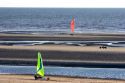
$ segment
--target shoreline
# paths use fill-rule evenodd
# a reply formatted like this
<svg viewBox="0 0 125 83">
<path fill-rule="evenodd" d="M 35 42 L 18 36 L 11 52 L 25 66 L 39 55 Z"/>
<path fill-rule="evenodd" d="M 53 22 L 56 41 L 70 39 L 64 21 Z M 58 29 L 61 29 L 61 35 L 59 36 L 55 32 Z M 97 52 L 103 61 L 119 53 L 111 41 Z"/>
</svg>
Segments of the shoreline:
<svg viewBox="0 0 125 83">
<path fill-rule="evenodd" d="M 26 40 L 33 41 L 125 41 L 125 34 L 101 34 L 97 33 L 95 34 L 73 34 L 75 35 L 67 34 L 52 34 L 54 35 L 40 34 L 41 35 L 37 34 L 38 35 L 34 34 L 36 35 L 32 34 L 0 34 L 0 40 L 6 40 L 15 41 L 13 40 L 17 41 L 21 40 L 24 41 L 28 41 Z"/>
<path fill-rule="evenodd" d="M 0 63 L 6 65 L 14 65 L 12 64 L 18 65 L 22 65 L 26 64 L 31 65 L 36 65 L 37 53 L 39 50 L 42 54 L 42 55 L 44 63 L 45 66 L 49 65 L 54 66 L 66 66 L 71 67 L 69 66 L 76 67 L 87 67 L 106 68 L 125 68 L 125 48 L 123 47 L 109 47 L 106 49 L 100 49 L 99 46 L 76 46 L 56 45 L 46 45 L 26 46 L 10 46 L 0 45 Z M 9 41 L 9 40 L 16 41 L 28 41 L 26 40 L 36 41 L 40 40 L 41 41 L 56 41 L 54 40 L 62 41 L 66 40 L 69 41 L 69 40 L 74 41 L 92 41 L 90 40 L 97 41 L 121 41 L 125 41 L 125 35 L 123 34 L 118 35 L 106 34 L 98 35 L 100 34 L 91 35 L 93 34 L 87 35 L 89 34 L 83 35 L 64 35 L 35 35 L 15 34 L 0 34 L 0 41 L 4 41 L 2 40 Z M 87 78 L 77 78 L 67 77 L 59 76 L 61 77 L 52 76 L 48 76 L 51 77 L 53 81 L 42 81 L 44 83 L 56 83 L 60 82 L 65 83 L 65 82 L 70 83 L 75 83 L 79 82 L 84 83 L 93 83 L 91 82 L 99 83 L 97 82 L 102 83 L 106 82 L 113 83 L 115 82 L 120 83 L 124 83 L 125 81 L 123 80 L 111 79 L 107 79 Z M 19 75 L 0 75 L 0 82 L 8 83 L 25 83 L 40 83 L 42 82 L 39 80 L 37 81 L 33 79 L 33 76 Z"/>
<path fill-rule="evenodd" d="M 109 66 L 113 67 L 113 66 L 125 68 L 125 48 L 123 47 L 107 47 L 107 49 L 100 49 L 99 46 L 79 46 L 53 45 L 49 44 L 51 45 L 45 45 L 27 46 L 10 46 L 0 45 L 0 58 L 2 62 L 0 63 L 6 63 L 6 64 L 11 62 L 14 63 L 19 64 L 25 62 L 23 63 L 34 64 L 32 65 L 36 64 L 34 62 L 37 58 L 37 52 L 39 51 L 42 53 L 43 59 L 46 63 L 46 65 L 58 65 L 69 66 L 73 66 L 70 64 L 75 64 L 75 66 L 86 66 L 90 64 L 90 66 L 96 65 L 97 66 L 105 65 L 111 67 Z M 39 35 L 21 34 L 0 34 L 0 41 L 4 41 L 2 40 L 9 41 L 24 41 L 28 40 L 35 41 L 41 40 L 39 41 L 56 41 L 54 40 L 62 41 L 66 40 L 67 41 L 71 40 L 72 41 L 92 41 L 90 40 L 97 41 L 115 41 L 125 41 L 125 34 L 100 34 L 96 33 L 98 34 L 73 34 L 75 35 L 66 34 L 56 35 L 58 34 L 52 35 Z M 22 60 L 24 59 L 28 61 L 26 61 Z M 9 60 L 9 59 L 13 59 L 14 60 Z M 19 63 L 17 62 L 19 59 Z"/>
</svg>

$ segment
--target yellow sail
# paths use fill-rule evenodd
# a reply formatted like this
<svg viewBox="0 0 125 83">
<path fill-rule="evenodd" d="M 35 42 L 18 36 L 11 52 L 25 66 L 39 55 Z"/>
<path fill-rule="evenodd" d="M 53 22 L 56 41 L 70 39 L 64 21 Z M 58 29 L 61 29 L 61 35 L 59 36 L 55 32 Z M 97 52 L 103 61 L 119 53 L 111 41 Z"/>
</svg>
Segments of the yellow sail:
<svg viewBox="0 0 125 83">
<path fill-rule="evenodd" d="M 37 65 L 37 74 L 41 76 L 42 77 L 44 77 L 44 68 L 42 59 L 41 54 L 42 53 L 38 52 L 38 56 Z"/>
</svg>

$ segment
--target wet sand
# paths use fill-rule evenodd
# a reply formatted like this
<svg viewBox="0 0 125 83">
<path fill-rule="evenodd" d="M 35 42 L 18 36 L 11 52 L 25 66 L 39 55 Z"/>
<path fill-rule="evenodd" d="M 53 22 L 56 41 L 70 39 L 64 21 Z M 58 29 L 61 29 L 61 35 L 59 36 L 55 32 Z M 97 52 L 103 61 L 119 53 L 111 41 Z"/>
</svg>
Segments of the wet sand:
<svg viewBox="0 0 125 83">
<path fill-rule="evenodd" d="M 79 78 L 65 77 L 50 76 L 46 76 L 50 78 L 50 80 L 48 81 L 38 80 L 34 80 L 34 79 L 33 75 L 0 75 L 0 83 L 125 83 L 125 81 L 123 80 L 110 80 L 112 79 L 108 80 L 104 79 L 99 79 L 85 78 Z"/>
<path fill-rule="evenodd" d="M 108 65 L 112 67 L 114 66 L 121 67 L 119 66 L 125 67 L 125 48 L 123 47 L 109 47 L 106 49 L 100 49 L 99 46 L 83 46 L 85 47 L 79 46 L 74 46 L 56 45 L 45 45 L 27 46 L 7 46 L 1 45 L 0 48 L 0 58 L 1 64 L 7 63 L 14 64 L 21 64 L 19 63 L 26 64 L 35 65 L 36 63 L 35 64 L 37 57 L 37 53 L 39 50 L 42 54 L 45 65 L 56 65 L 69 66 L 73 66 L 73 64 L 75 64 L 74 66 L 84 66 L 89 64 L 90 66 L 94 65 L 94 66 Z M 46 40 L 53 41 L 55 40 L 60 41 L 67 40 L 71 40 L 80 41 L 78 40 L 87 41 L 91 40 L 94 41 L 124 41 L 125 39 L 125 34 L 76 34 L 72 35 L 68 34 L 50 35 L 37 35 L 19 34 L 0 34 L 0 41 L 7 40 L 14 40 L 14 41 L 18 40 L 22 41 L 27 40 L 35 40 L 35 41 L 39 40 L 48 41 Z"/>
<path fill-rule="evenodd" d="M 37 46 L 0 46 L 0 58 L 1 64 L 8 64 L 6 63 L 13 64 L 23 64 L 36 65 L 37 53 L 39 50 L 42 54 L 45 65 L 51 65 L 68 66 L 88 66 L 86 65 L 93 66 L 102 66 L 106 65 L 110 67 L 125 67 L 125 48 L 121 47 L 109 47 L 106 49 L 100 49 L 99 46 L 89 46 L 85 47 L 79 46 L 74 46 L 56 45 L 41 45 Z"/>
<path fill-rule="evenodd" d="M 73 34 L 75 35 L 67 34 L 48 34 L 50 35 L 42 34 L 38 35 L 40 34 L 33 34 L 35 35 L 31 34 L 2 34 L 1 32 L 0 36 L 0 40 L 16 40 L 14 41 L 18 40 L 22 40 L 29 41 L 27 40 L 31 41 L 35 40 L 36 41 L 41 41 L 39 40 L 44 41 L 61 41 L 65 40 L 66 42 L 66 40 L 70 41 L 74 40 L 75 41 L 79 40 L 77 41 L 124 41 L 125 39 L 125 34 L 102 34 L 98 33 L 97 35 L 97 33 L 89 34 Z"/>
<path fill-rule="evenodd" d="M 70 66 L 74 66 L 72 65 L 79 66 L 94 66 L 98 67 L 102 66 L 115 67 L 119 67 L 117 68 L 124 67 L 125 69 L 125 48 L 121 47 L 109 47 L 106 49 L 100 49 L 99 46 L 90 46 L 86 47 L 76 46 L 54 45 L 43 45 L 39 46 L 0 46 L 0 63 L 3 64 L 8 64 L 8 63 L 12 65 L 13 64 L 25 64 L 36 65 L 37 53 L 39 50 L 42 54 L 45 65 L 53 65 Z M 0 34 L 0 41 L 7 40 L 12 40 L 17 41 L 15 40 L 25 41 L 32 40 L 39 41 L 37 40 L 47 41 L 47 40 L 51 41 L 58 40 L 56 41 L 70 40 L 81 41 L 79 40 L 86 41 L 124 41 L 125 39 L 125 35 L 123 34 L 84 34 L 67 35 L 69 34 L 63 35 L 65 34 L 59 35 L 33 35 L 11 34 Z M 125 83 L 125 81 L 119 80 L 115 80 L 97 79 L 79 78 L 63 77 L 49 76 L 51 80 L 49 81 L 34 80 L 33 76 L 23 75 L 0 75 L 0 82 L 3 83 L 42 83 L 67 83 Z"/>
</svg>

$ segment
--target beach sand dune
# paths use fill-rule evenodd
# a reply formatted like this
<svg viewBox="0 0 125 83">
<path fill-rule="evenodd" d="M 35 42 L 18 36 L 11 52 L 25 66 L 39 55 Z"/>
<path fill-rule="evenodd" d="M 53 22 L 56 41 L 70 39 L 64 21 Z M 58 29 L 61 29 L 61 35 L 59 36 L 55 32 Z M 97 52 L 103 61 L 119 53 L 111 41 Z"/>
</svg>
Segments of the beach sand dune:
<svg viewBox="0 0 125 83">
<path fill-rule="evenodd" d="M 34 80 L 34 79 L 33 75 L 0 75 L 0 83 L 125 83 L 125 81 L 123 80 L 111 80 L 101 79 L 97 79 L 83 78 L 78 78 L 64 77 L 49 76 L 47 76 L 51 79 L 49 81 L 39 80 Z"/>
</svg>

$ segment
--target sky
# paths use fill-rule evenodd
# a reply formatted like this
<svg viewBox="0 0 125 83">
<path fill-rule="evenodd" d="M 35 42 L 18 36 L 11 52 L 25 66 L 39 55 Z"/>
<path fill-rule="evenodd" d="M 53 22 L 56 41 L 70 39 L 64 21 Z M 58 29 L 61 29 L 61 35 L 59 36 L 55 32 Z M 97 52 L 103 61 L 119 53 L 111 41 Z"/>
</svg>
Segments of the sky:
<svg viewBox="0 0 125 83">
<path fill-rule="evenodd" d="M 57 8 L 55 7 L 60 8 L 93 8 L 91 7 L 98 8 L 125 8 L 125 0 L 0 0 L 0 7 L 50 7 L 48 8 L 52 7 Z"/>
</svg>

